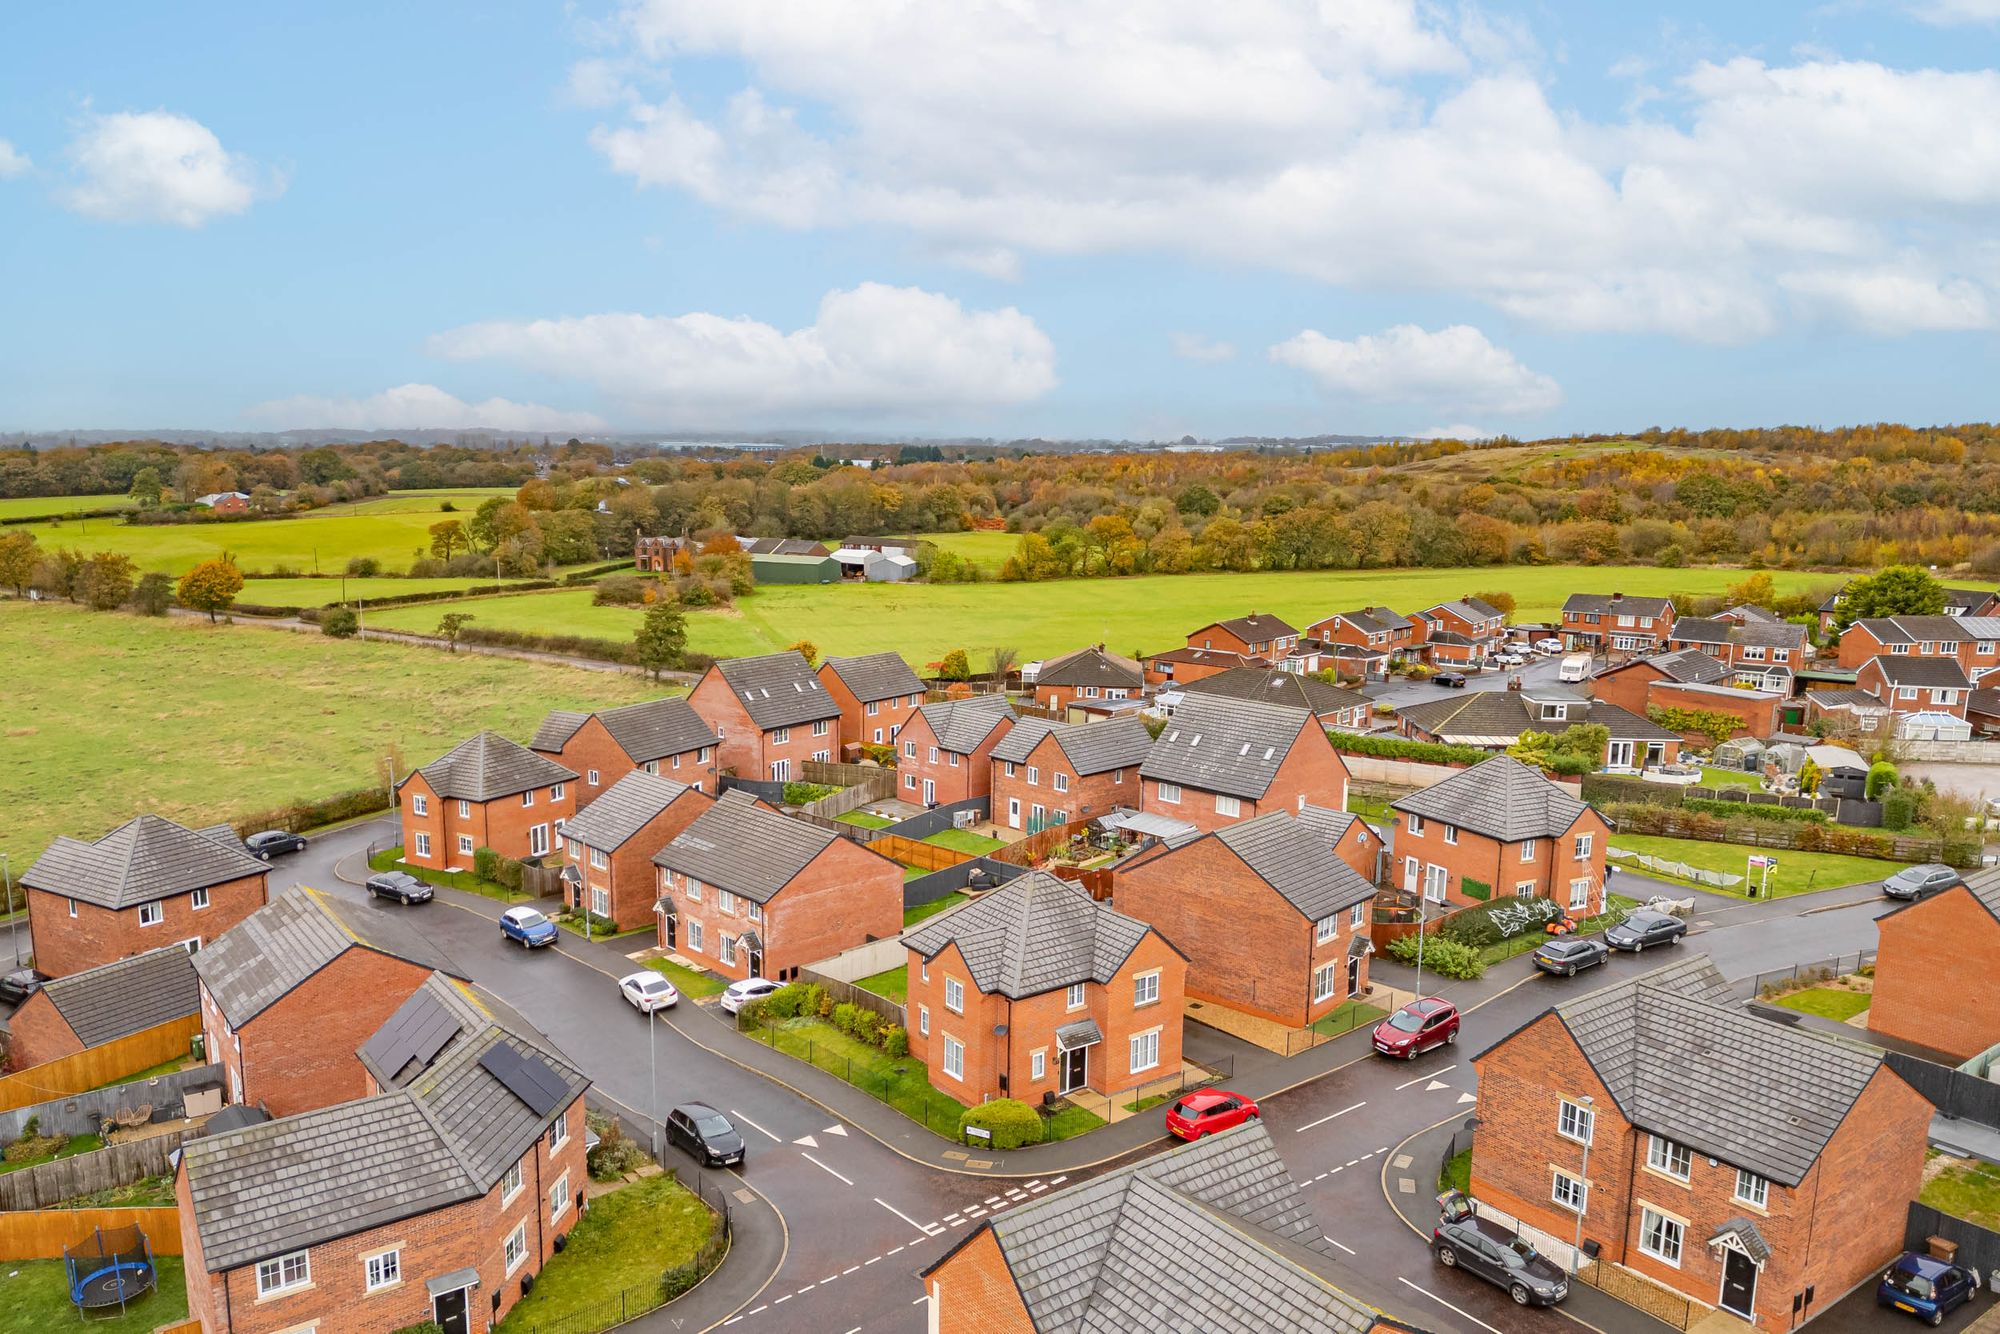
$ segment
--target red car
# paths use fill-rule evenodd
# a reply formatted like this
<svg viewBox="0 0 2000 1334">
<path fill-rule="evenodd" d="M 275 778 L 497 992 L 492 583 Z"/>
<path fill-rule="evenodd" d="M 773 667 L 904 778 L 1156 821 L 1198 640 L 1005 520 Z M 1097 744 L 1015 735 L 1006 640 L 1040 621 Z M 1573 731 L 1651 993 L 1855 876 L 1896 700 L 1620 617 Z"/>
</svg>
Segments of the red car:
<svg viewBox="0 0 2000 1334">
<path fill-rule="evenodd" d="M 1166 1114 L 1166 1125 L 1170 1133 L 1184 1140 L 1194 1140 L 1226 1130 L 1261 1116 L 1257 1105 L 1247 1097 L 1222 1090 L 1204 1089 L 1186 1094 L 1173 1103 Z"/>
<path fill-rule="evenodd" d="M 1412 1002 L 1379 1024 L 1373 1032 L 1373 1046 L 1379 1053 L 1401 1059 L 1413 1059 L 1425 1052 L 1456 1041 L 1460 1026 L 1460 1017 L 1455 1005 L 1441 998 L 1428 997 Z"/>
</svg>

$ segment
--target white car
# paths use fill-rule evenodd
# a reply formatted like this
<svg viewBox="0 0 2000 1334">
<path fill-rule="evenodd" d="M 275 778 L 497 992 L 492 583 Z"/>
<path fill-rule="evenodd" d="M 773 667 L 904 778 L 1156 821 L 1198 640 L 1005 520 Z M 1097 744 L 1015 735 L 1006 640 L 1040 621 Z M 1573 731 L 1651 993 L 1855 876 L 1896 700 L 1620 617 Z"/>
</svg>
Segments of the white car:
<svg viewBox="0 0 2000 1334">
<path fill-rule="evenodd" d="M 1520 653 L 1510 650 L 1497 654 L 1493 660 L 1499 665 L 1509 667 L 1520 667 L 1527 661 Z"/>
<path fill-rule="evenodd" d="M 619 989 L 624 998 L 643 1014 L 650 1014 L 660 1009 L 669 1009 L 677 1006 L 680 996 L 674 986 L 658 973 L 649 970 L 632 974 L 619 980 Z"/>
<path fill-rule="evenodd" d="M 1554 654 L 1562 652 L 1564 645 L 1560 638 L 1549 637 L 1536 640 L 1532 647 L 1538 652 L 1544 654 Z"/>
<path fill-rule="evenodd" d="M 746 1004 L 769 995 L 782 987 L 782 983 L 766 978 L 751 978 L 730 984 L 722 994 L 718 1005 L 726 1013 L 735 1014 Z"/>
</svg>

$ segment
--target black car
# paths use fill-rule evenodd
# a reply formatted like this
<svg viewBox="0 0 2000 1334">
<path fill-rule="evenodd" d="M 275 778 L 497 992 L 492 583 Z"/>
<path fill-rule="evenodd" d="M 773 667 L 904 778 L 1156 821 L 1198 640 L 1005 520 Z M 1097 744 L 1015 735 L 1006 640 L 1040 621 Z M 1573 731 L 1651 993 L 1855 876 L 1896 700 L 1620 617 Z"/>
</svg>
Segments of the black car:
<svg viewBox="0 0 2000 1334">
<path fill-rule="evenodd" d="M 706 1166 L 742 1166 L 745 1156 L 745 1142 L 728 1119 L 715 1109 L 699 1103 L 690 1103 L 674 1108 L 665 1124 L 669 1144 L 679 1144 Z"/>
<path fill-rule="evenodd" d="M 1536 968 L 1546 973 L 1573 976 L 1580 970 L 1605 963 L 1610 951 L 1603 941 L 1595 938 L 1555 937 L 1548 940 L 1533 952 L 1532 962 Z"/>
<path fill-rule="evenodd" d="M 1461 673 L 1449 671 L 1438 673 L 1433 679 L 1436 684 L 1451 688 L 1464 688 L 1467 684 L 1467 677 Z"/>
<path fill-rule="evenodd" d="M 1565 1272 L 1508 1229 L 1488 1219 L 1472 1216 L 1452 1221 L 1441 1221 L 1434 1230 L 1433 1251 L 1437 1262 L 1448 1268 L 1461 1268 L 1506 1289 L 1518 1305 L 1553 1305 L 1567 1296 L 1568 1284 Z"/>
<path fill-rule="evenodd" d="M 1613 948 L 1638 952 L 1651 946 L 1675 943 L 1687 932 L 1687 924 L 1678 918 L 1666 913 L 1643 909 L 1633 913 L 1623 922 L 1610 928 L 1605 934 L 1605 942 Z"/>
<path fill-rule="evenodd" d="M 23 1002 L 40 989 L 43 983 L 49 980 L 48 976 L 31 967 L 23 967 L 0 975 L 0 1000 L 16 1002 Z"/>
<path fill-rule="evenodd" d="M 405 872 L 390 871 L 371 876 L 364 884 L 370 897 L 391 898 L 405 904 L 428 902 L 434 897 L 433 887 Z"/>
<path fill-rule="evenodd" d="M 276 855 L 305 851 L 308 845 L 307 840 L 298 834 L 275 830 L 267 830 L 249 835 L 244 841 L 245 848 L 253 855 L 267 861 Z"/>
</svg>

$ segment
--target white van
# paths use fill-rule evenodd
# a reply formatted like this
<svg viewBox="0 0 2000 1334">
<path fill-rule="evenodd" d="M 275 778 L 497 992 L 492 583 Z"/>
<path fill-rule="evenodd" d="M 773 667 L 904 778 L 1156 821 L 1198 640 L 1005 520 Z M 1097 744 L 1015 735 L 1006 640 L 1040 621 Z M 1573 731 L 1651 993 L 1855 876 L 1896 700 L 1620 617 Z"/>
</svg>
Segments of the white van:
<svg viewBox="0 0 2000 1334">
<path fill-rule="evenodd" d="M 1561 662 L 1558 675 L 1559 682 L 1567 683 L 1587 681 L 1591 673 L 1593 659 L 1590 653 L 1574 653 L 1564 657 Z"/>
</svg>

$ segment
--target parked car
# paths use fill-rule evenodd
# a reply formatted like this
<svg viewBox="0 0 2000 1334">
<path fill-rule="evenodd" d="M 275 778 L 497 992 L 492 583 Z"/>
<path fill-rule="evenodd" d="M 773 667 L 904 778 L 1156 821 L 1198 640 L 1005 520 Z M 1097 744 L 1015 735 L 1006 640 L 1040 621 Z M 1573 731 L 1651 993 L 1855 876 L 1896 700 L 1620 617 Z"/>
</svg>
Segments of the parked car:
<svg viewBox="0 0 2000 1334">
<path fill-rule="evenodd" d="M 1573 976 L 1580 970 L 1605 963 L 1610 953 L 1608 946 L 1600 939 L 1571 937 L 1550 939 L 1534 951 L 1531 961 L 1536 968 L 1546 973 Z"/>
<path fill-rule="evenodd" d="M 1958 872 L 1941 862 L 1907 867 L 1884 880 L 1880 889 L 1885 897 L 1915 901 L 1962 882 Z"/>
<path fill-rule="evenodd" d="M 1260 1112 L 1256 1103 L 1243 1095 L 1217 1089 L 1203 1089 L 1186 1094 L 1171 1105 L 1166 1116 L 1166 1126 L 1170 1133 L 1183 1140 L 1196 1140 L 1260 1118 Z"/>
<path fill-rule="evenodd" d="M 1539 653 L 1546 655 L 1561 653 L 1564 647 L 1562 640 L 1554 637 L 1547 637 L 1534 641 L 1533 648 Z"/>
<path fill-rule="evenodd" d="M 649 1015 L 660 1009 L 674 1008 L 681 998 L 673 985 L 657 972 L 645 970 L 623 977 L 619 983 L 620 994 L 643 1014 Z"/>
<path fill-rule="evenodd" d="M 558 937 L 558 929 L 550 919 L 535 909 L 518 905 L 501 913 L 500 924 L 504 939 L 514 940 L 528 949 L 552 945 Z"/>
<path fill-rule="evenodd" d="M 434 898 L 434 888 L 409 873 L 392 871 L 380 873 L 370 877 L 365 883 L 366 890 L 371 897 L 393 899 L 405 904 L 427 902 Z"/>
<path fill-rule="evenodd" d="M 1413 1059 L 1425 1052 L 1456 1041 L 1460 1025 L 1460 1015 L 1453 1003 L 1437 997 L 1427 997 L 1412 1002 L 1381 1022 L 1373 1031 L 1373 1045 L 1377 1052 L 1400 1059 Z"/>
<path fill-rule="evenodd" d="M 1495 655 L 1494 662 L 1499 665 L 1509 667 L 1518 667 L 1525 664 L 1526 658 L 1518 652 L 1512 650 L 1508 650 Z"/>
<path fill-rule="evenodd" d="M 1688 924 L 1679 918 L 1665 913 L 1642 909 L 1632 913 L 1625 921 L 1609 929 L 1605 934 L 1605 942 L 1613 948 L 1639 952 L 1651 946 L 1674 943 L 1686 934 Z"/>
<path fill-rule="evenodd" d="M 276 855 L 301 852 L 307 849 L 307 840 L 298 834 L 276 830 L 267 830 L 251 834 L 244 841 L 244 846 L 252 855 L 267 861 Z"/>
<path fill-rule="evenodd" d="M 1979 1286 L 1980 1280 L 1976 1270 L 1914 1252 L 1905 1252 L 1883 1275 L 1876 1293 L 1877 1304 L 1918 1316 L 1933 1326 L 1940 1325 L 1949 1312 L 1970 1301 Z"/>
<path fill-rule="evenodd" d="M 768 995 L 780 988 L 784 984 L 767 978 L 750 978 L 730 984 L 723 992 L 719 1004 L 724 1013 L 736 1014 L 745 1004 Z"/>
<path fill-rule="evenodd" d="M 1560 1267 L 1538 1253 L 1533 1246 L 1497 1222 L 1474 1215 L 1451 1221 L 1441 1221 L 1434 1230 L 1432 1248 L 1436 1261 L 1447 1268 L 1460 1268 L 1505 1289 L 1518 1305 L 1554 1305 L 1568 1295 L 1567 1275 Z"/>
<path fill-rule="evenodd" d="M 745 1157 L 745 1145 L 741 1136 L 727 1118 L 718 1111 L 704 1104 L 690 1103 L 674 1108 L 666 1123 L 668 1143 L 681 1145 L 706 1166 L 741 1166 Z"/>
<path fill-rule="evenodd" d="M 49 980 L 49 976 L 31 967 L 22 967 L 0 975 L 0 1000 L 22 1002 L 39 990 L 44 983 Z"/>
<path fill-rule="evenodd" d="M 1433 679 L 1436 684 L 1450 688 L 1464 688 L 1467 684 L 1467 678 L 1463 673 L 1452 671 L 1445 671 L 1437 674 Z"/>
</svg>

